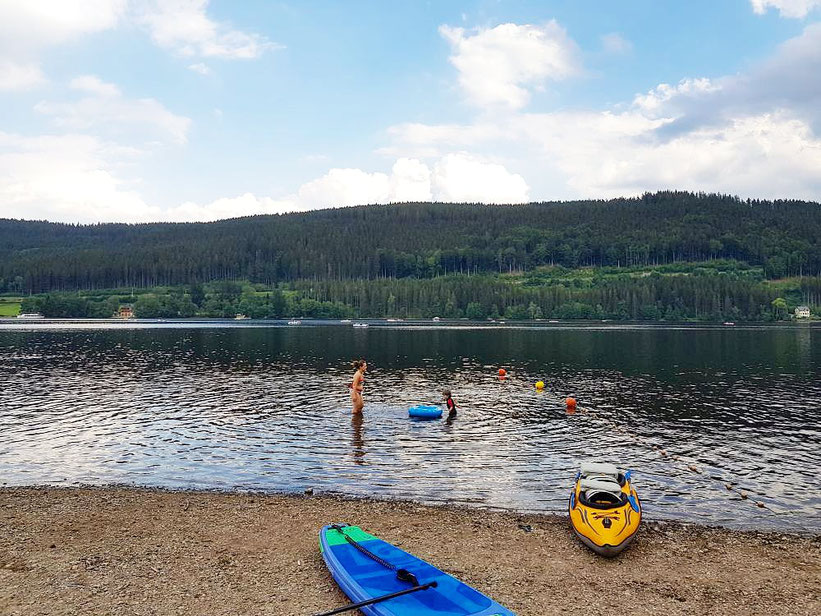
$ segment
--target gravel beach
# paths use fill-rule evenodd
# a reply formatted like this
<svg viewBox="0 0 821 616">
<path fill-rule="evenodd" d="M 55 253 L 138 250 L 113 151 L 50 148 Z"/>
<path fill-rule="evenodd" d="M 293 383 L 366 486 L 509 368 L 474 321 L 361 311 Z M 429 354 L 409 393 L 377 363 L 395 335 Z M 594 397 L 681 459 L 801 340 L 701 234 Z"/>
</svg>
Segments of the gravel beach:
<svg viewBox="0 0 821 616">
<path fill-rule="evenodd" d="M 456 507 L 428 507 L 411 503 L 330 497 L 198 492 L 171 492 L 133 488 L 40 488 L 0 488 L 0 614 L 234 615 L 279 614 L 308 615 L 345 604 L 346 599 L 333 582 L 320 555 L 317 541 L 319 527 L 330 522 L 355 523 L 485 592 L 520 616 L 576 613 L 685 614 L 821 614 L 821 541 L 816 537 L 777 533 L 747 532 L 645 520 L 634 545 L 612 561 L 597 556 L 578 542 L 564 516 L 527 515 Z"/>
</svg>

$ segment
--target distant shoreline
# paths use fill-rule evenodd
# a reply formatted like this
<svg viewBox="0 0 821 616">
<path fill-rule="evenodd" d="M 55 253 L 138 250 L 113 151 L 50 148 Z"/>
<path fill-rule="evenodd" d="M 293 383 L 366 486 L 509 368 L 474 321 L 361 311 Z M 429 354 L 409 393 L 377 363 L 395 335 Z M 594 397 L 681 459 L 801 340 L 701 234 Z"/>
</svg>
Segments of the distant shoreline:
<svg viewBox="0 0 821 616">
<path fill-rule="evenodd" d="M 406 502 L 319 496 L 160 490 L 122 487 L 76 488 L 0 488 L 0 611 L 12 614 L 75 611 L 86 613 L 143 613 L 148 604 L 152 614 L 256 613 L 305 615 L 347 603 L 326 569 L 316 543 L 320 526 L 337 521 L 357 524 L 411 552 L 479 589 L 522 616 L 566 613 L 571 610 L 605 612 L 617 600 L 628 600 L 634 614 L 750 613 L 813 614 L 821 610 L 817 588 L 821 578 L 821 548 L 816 538 L 776 532 L 737 531 L 687 524 L 644 521 L 634 544 L 614 561 L 598 557 L 575 539 L 564 516 L 523 514 L 448 506 L 424 506 Z"/>
</svg>

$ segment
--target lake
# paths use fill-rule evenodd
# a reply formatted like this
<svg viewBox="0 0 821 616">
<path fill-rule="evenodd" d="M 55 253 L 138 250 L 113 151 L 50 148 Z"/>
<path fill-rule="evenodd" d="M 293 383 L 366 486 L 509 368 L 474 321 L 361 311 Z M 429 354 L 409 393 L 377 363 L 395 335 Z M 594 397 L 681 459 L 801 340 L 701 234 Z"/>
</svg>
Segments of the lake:
<svg viewBox="0 0 821 616">
<path fill-rule="evenodd" d="M 0 427 L 0 482 L 9 485 L 132 484 L 184 488 L 328 492 L 540 512 L 564 512 L 577 465 L 583 460 L 605 460 L 632 469 L 646 519 L 676 519 L 741 528 L 821 532 L 821 377 L 821 327 L 816 325 L 768 326 L 647 326 L 619 324 L 546 324 L 528 327 L 372 322 L 370 327 L 304 322 L 298 326 L 252 322 L 112 322 L 22 323 L 0 323 Z M 415 421 L 406 416 L 409 405 L 438 402 L 443 388 L 451 389 L 460 411 L 455 421 Z M 350 361 L 363 356 L 368 361 L 364 416 L 351 417 L 348 384 L 352 376 Z M 570 415 L 563 404 L 566 396 L 578 398 L 579 411 Z M 545 380 L 545 392 L 537 392 L 532 384 Z M 509 377 L 500 380 L 498 368 L 506 368 Z"/>
</svg>

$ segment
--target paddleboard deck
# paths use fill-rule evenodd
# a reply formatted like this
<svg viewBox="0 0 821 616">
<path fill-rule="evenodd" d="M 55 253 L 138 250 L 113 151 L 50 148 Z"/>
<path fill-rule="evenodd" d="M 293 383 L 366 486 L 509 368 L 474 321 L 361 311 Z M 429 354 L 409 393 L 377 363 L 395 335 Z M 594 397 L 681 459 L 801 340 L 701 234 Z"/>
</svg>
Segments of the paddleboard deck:
<svg viewBox="0 0 821 616">
<path fill-rule="evenodd" d="M 355 603 L 413 587 L 413 583 L 398 581 L 396 572 L 359 550 L 346 539 L 345 534 L 366 550 L 396 569 L 404 569 L 414 574 L 420 584 L 437 583 L 436 588 L 429 588 L 360 608 L 361 612 L 368 616 L 515 616 L 512 612 L 466 584 L 408 553 L 364 531 L 359 527 L 341 524 L 323 526 L 319 540 L 322 555 L 334 579 L 351 601 Z"/>
</svg>

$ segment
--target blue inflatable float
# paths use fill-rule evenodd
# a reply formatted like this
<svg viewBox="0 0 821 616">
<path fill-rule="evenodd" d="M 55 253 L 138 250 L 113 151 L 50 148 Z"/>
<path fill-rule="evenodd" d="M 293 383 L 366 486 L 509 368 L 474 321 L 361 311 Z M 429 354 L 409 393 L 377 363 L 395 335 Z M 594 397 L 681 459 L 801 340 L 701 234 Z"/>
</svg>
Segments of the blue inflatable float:
<svg viewBox="0 0 821 616">
<path fill-rule="evenodd" d="M 410 407 L 408 411 L 410 417 L 426 419 L 439 419 L 442 415 L 443 411 L 440 407 L 432 405 L 415 405 L 417 406 Z"/>
</svg>

